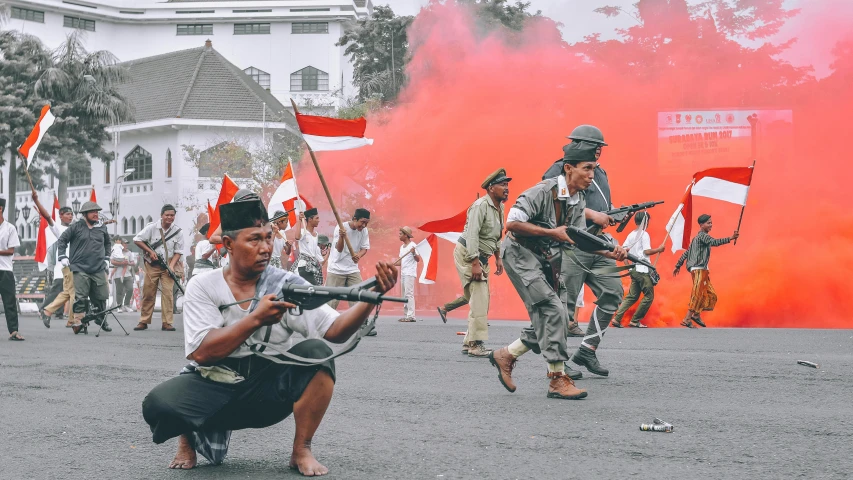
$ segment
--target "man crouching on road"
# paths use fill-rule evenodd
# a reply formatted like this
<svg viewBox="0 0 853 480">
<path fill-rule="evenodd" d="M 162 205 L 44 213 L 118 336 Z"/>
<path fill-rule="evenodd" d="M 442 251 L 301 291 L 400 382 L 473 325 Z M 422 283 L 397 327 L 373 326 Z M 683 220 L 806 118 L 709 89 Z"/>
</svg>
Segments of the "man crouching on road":
<svg viewBox="0 0 853 480">
<path fill-rule="evenodd" d="M 295 429 L 290 466 L 307 476 L 324 475 L 329 471 L 316 460 L 311 451 L 311 442 L 331 400 L 335 379 L 334 360 L 329 360 L 308 367 L 280 364 L 254 354 L 250 346 L 264 341 L 278 351 L 291 353 L 304 358 L 325 359 L 333 353 L 325 342 L 343 343 L 359 330 L 374 307 L 370 304 L 358 303 L 340 314 L 327 305 L 295 315 L 288 311 L 292 304 L 275 300 L 276 294 L 262 295 L 259 301 L 253 299 L 257 292 L 277 291 L 286 283 L 309 284 L 297 275 L 269 266 L 273 239 L 265 208 L 259 200 L 220 205 L 223 244 L 231 260 L 229 266 L 194 276 L 187 287 L 184 312 L 185 353 L 191 362 L 181 374 L 155 387 L 143 401 L 143 415 L 153 434 L 153 441 L 158 444 L 179 436 L 177 454 L 169 467 L 175 469 L 191 469 L 197 464 L 197 451 L 216 465 L 224 460 L 232 430 L 267 427 L 279 423 L 293 412 Z M 378 284 L 376 290 L 384 293 L 394 287 L 397 271 L 392 265 L 380 262 L 376 266 Z M 291 337 L 295 331 L 307 339 L 295 344 Z M 241 304 L 229 306 L 237 299 L 248 299 Z"/>
</svg>

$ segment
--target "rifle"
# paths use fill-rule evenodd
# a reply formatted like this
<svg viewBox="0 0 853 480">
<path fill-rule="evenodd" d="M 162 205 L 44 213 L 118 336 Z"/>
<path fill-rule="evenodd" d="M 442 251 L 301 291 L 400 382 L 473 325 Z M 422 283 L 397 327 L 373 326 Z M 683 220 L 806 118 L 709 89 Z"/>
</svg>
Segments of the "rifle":
<svg viewBox="0 0 853 480">
<path fill-rule="evenodd" d="M 603 213 L 613 218 L 619 225 L 615 232 L 620 233 L 626 228 L 629 221 L 632 219 L 636 212 L 651 208 L 659 204 L 665 203 L 663 201 L 653 201 L 630 205 L 602 212 Z M 594 235 L 601 233 L 601 227 L 597 225 L 592 225 L 586 230 Z"/>
<path fill-rule="evenodd" d="M 570 226 L 566 228 L 568 235 L 580 250 L 587 252 L 593 252 L 603 250 L 614 251 L 617 245 L 603 237 L 595 235 L 586 230 L 574 226 Z M 643 265 L 656 272 L 656 267 L 646 260 L 638 258 L 632 254 L 628 253 L 627 259 L 635 263 Z"/>
<path fill-rule="evenodd" d="M 147 256 L 145 258 L 146 262 L 156 265 L 158 264 L 164 268 L 165 268 L 170 277 L 172 278 L 182 295 L 185 295 L 185 291 L 183 287 L 180 282 L 180 279 L 168 265 L 168 264 L 161 254 L 157 253 L 146 240 L 142 242 L 157 255 L 157 260 L 149 260 Z"/>
<path fill-rule="evenodd" d="M 409 300 L 405 298 L 387 296 L 371 290 L 377 283 L 376 277 L 372 277 L 352 287 L 334 287 L 316 286 L 308 284 L 285 284 L 275 301 L 287 302 L 296 305 L 288 312 L 294 315 L 301 315 L 304 310 L 312 310 L 318 308 L 332 300 L 338 300 L 352 302 L 363 302 L 378 305 L 385 301 L 405 303 Z M 254 297 L 218 306 L 219 310 L 222 311 L 231 306 L 254 300 L 260 301 L 258 297 Z"/>
</svg>

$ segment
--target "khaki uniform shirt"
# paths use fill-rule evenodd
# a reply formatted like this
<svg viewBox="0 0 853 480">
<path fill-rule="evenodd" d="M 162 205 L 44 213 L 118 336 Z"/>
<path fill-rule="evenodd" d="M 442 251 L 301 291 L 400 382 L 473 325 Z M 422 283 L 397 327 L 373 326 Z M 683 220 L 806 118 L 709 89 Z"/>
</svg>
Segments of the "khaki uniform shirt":
<svg viewBox="0 0 853 480">
<path fill-rule="evenodd" d="M 470 263 L 480 256 L 490 256 L 499 251 L 499 242 L 502 235 L 504 214 L 504 206 L 502 201 L 497 208 L 492 202 L 490 197 L 487 195 L 475 201 L 468 209 L 465 227 L 462 235 L 466 248 L 465 260 Z"/>
</svg>

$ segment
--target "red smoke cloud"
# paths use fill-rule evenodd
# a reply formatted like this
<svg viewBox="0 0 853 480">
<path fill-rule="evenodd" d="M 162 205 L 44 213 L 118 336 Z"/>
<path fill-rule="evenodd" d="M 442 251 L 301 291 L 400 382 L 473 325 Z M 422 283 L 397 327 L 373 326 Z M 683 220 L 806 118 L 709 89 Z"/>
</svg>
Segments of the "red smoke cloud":
<svg viewBox="0 0 853 480">
<path fill-rule="evenodd" d="M 600 162 L 609 175 L 615 205 L 662 199 L 667 203 L 652 210 L 650 233 L 654 247 L 664 239 L 665 225 L 695 170 L 693 165 L 659 172 L 657 157 L 657 112 L 671 109 L 741 107 L 793 109 L 794 128 L 764 138 L 738 244 L 713 249 L 710 273 L 720 299 L 716 310 L 704 316 L 711 326 L 766 327 L 853 327 L 850 313 L 853 303 L 846 264 L 853 254 L 853 221 L 846 186 L 853 178 L 847 146 L 849 115 L 853 108 L 853 48 L 841 49 L 834 74 L 819 81 L 809 77 L 795 85 L 778 80 L 797 77 L 794 67 L 769 60 L 769 56 L 742 52 L 730 42 L 721 42 L 707 24 L 700 38 L 673 48 L 664 59 L 639 55 L 644 63 L 669 63 L 645 76 L 634 73 L 624 50 L 613 44 L 601 44 L 586 58 L 564 42 L 549 19 L 532 20 L 523 32 L 477 37 L 470 12 L 452 5 L 433 4 L 419 15 L 408 33 L 414 53 L 407 70 L 409 81 L 397 105 L 370 118 L 367 134 L 376 144 L 356 151 L 318 154 L 333 191 L 351 190 L 354 182 L 369 187 L 377 228 L 371 234 L 372 249 L 367 261 L 396 257 L 399 246 L 394 228 L 452 216 L 475 199 L 484 176 L 503 166 L 512 178 L 509 208 L 517 194 L 535 184 L 551 163 L 561 156 L 566 135 L 578 124 L 599 125 L 608 143 Z M 689 275 L 670 276 L 677 256 L 666 250 L 659 263 L 662 280 L 657 289 L 654 305 L 644 321 L 651 326 L 674 326 L 684 317 L 690 289 Z M 451 244 L 442 242 L 438 285 L 421 289 L 421 308 L 449 301 L 461 291 L 452 263 Z M 505 276 L 493 278 L 490 318 L 527 319 L 526 311 Z M 714 237 L 728 236 L 735 228 L 740 207 L 696 199 L 693 218 L 704 212 L 715 216 Z M 312 200 L 324 198 L 312 168 L 304 162 L 299 187 Z M 718 166 L 746 166 L 749 158 L 731 158 Z"/>
</svg>

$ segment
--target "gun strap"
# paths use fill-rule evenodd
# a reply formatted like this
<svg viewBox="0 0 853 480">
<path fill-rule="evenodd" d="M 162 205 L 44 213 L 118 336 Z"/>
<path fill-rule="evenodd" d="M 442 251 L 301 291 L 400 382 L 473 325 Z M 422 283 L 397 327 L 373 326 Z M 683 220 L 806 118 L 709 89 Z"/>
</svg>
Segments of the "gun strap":
<svg viewBox="0 0 853 480">
<path fill-rule="evenodd" d="M 616 278 L 621 278 L 630 275 L 630 272 L 624 274 L 614 275 L 615 274 L 624 271 L 633 269 L 636 264 L 632 264 L 620 266 L 615 266 L 601 267 L 590 269 L 584 266 L 576 256 L 574 249 L 569 249 L 567 250 L 570 260 L 587 273 L 598 276 Z"/>
<path fill-rule="evenodd" d="M 162 235 L 162 228 L 161 231 L 161 240 L 156 241 L 150 244 L 149 246 L 152 250 L 156 250 L 156 248 L 159 248 L 161 244 L 166 244 L 164 243 L 173 238 L 181 232 L 181 228 L 177 228 L 176 230 L 167 236 L 163 240 Z"/>
</svg>

